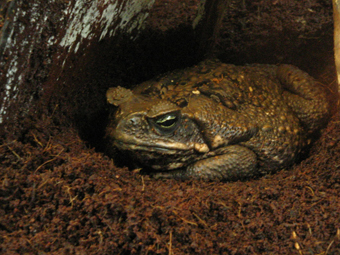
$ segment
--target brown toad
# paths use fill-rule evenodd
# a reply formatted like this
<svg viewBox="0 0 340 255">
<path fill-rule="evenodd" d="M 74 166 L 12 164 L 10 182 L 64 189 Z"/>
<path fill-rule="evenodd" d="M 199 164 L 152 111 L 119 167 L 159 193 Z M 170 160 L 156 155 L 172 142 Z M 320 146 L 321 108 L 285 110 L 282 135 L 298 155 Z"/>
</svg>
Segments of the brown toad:
<svg viewBox="0 0 340 255">
<path fill-rule="evenodd" d="M 221 63 L 217 60 L 206 60 L 191 68 L 170 73 L 139 85 L 132 90 L 119 87 L 110 88 L 107 93 L 108 102 L 118 107 L 107 128 L 107 136 L 111 140 L 110 146 L 115 145 L 118 149 L 129 153 L 135 161 L 145 168 L 151 169 L 156 177 L 198 178 L 207 179 L 234 180 L 248 178 L 275 171 L 292 165 L 312 134 L 319 130 L 327 120 L 329 113 L 329 107 L 324 89 L 308 74 L 290 65 L 261 65 L 239 66 Z"/>
</svg>

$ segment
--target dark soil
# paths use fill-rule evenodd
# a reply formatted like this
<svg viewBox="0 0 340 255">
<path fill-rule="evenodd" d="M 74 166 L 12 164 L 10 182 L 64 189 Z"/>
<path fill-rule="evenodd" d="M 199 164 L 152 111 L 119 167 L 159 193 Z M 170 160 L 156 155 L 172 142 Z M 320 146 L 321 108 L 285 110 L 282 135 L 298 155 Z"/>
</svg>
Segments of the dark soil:
<svg viewBox="0 0 340 255">
<path fill-rule="evenodd" d="M 291 0 L 233 1 L 226 14 L 214 52 L 223 61 L 237 64 L 256 63 L 292 63 L 307 71 L 319 80 L 329 89 L 334 114 L 321 136 L 312 147 L 308 157 L 293 167 L 255 180 L 228 183 L 222 182 L 155 180 L 124 167 L 122 161 L 110 159 L 105 153 L 103 137 L 107 112 L 105 101 L 105 92 L 108 87 L 117 85 L 130 86 L 165 71 L 191 65 L 201 59 L 194 54 L 198 44 L 190 25 L 196 10 L 197 1 L 163 1 L 156 2 L 144 31 L 136 41 L 105 41 L 90 48 L 92 56 L 77 73 L 65 73 L 65 78 L 72 86 L 54 88 L 50 86 L 49 95 L 41 98 L 42 102 L 34 112 L 21 122 L 15 139 L 9 134 L 1 137 L 0 158 L 0 253 L 7 254 L 340 254 L 340 115 L 336 108 L 336 91 L 332 43 L 332 2 L 324 0 L 297 1 Z M 72 64 L 78 65 L 74 57 Z"/>
</svg>

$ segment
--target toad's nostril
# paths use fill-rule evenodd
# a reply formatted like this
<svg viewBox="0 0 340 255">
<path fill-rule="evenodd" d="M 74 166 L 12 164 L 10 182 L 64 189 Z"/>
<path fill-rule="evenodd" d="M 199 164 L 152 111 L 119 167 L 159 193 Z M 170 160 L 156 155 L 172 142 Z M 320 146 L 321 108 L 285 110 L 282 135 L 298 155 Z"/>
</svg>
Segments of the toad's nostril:
<svg viewBox="0 0 340 255">
<path fill-rule="evenodd" d="M 135 117 L 133 117 L 128 120 L 128 124 L 134 126 L 138 125 L 140 122 L 139 118 Z"/>
</svg>

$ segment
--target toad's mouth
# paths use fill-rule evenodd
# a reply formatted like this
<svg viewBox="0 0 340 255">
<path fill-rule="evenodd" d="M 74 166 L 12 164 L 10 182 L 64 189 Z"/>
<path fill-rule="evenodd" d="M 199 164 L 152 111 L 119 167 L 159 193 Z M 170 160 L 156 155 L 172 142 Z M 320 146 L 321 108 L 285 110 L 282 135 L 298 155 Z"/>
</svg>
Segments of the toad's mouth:
<svg viewBox="0 0 340 255">
<path fill-rule="evenodd" d="M 193 151 L 195 146 L 194 143 L 185 144 L 176 142 L 164 142 L 150 143 L 139 141 L 128 142 L 119 140 L 115 140 L 114 143 L 117 148 L 121 150 L 134 151 L 158 152 L 159 153 L 172 155 L 173 154 L 177 154 L 179 150 L 180 151 Z"/>
<path fill-rule="evenodd" d="M 208 156 L 208 154 L 198 154 L 196 153 L 193 145 L 184 150 L 181 146 L 179 150 L 176 146 L 176 148 L 163 147 L 158 144 L 142 144 L 128 143 L 120 141 L 115 140 L 115 146 L 123 152 L 128 154 L 133 162 L 144 169 L 148 172 L 166 172 L 172 170 L 183 168 L 196 161 L 204 157 Z"/>
<path fill-rule="evenodd" d="M 202 141 L 190 141 L 184 142 L 176 141 L 172 139 L 167 137 L 157 138 L 158 139 L 152 138 L 141 138 L 134 136 L 129 135 L 125 133 L 119 132 L 115 132 L 113 142 L 116 147 L 120 150 L 129 151 L 131 152 L 136 151 L 145 152 L 149 152 L 155 155 L 159 154 L 166 155 L 180 155 L 209 154 L 211 149 Z"/>
</svg>

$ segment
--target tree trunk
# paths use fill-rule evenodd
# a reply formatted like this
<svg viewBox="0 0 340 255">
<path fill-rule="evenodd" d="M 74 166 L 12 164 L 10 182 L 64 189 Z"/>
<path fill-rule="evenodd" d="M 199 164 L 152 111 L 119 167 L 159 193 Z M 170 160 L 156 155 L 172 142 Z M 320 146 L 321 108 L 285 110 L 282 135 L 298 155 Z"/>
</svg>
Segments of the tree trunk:
<svg viewBox="0 0 340 255">
<path fill-rule="evenodd" d="M 1 131 L 11 129 L 21 121 L 34 107 L 38 100 L 49 87 L 57 87 L 65 81 L 64 73 L 65 69 L 79 69 L 86 56 L 86 49 L 106 38 L 116 36 L 121 30 L 134 37 L 148 15 L 148 12 L 155 0 L 106 0 L 102 1 L 96 0 L 92 1 L 76 0 L 67 1 L 51 0 L 34 0 L 28 1 L 18 0 L 3 1 L 0 7 L 5 21 L 1 30 L 0 49 L 0 119 Z M 70 58 L 77 54 L 77 63 L 70 64 Z"/>
<path fill-rule="evenodd" d="M 338 87 L 338 92 L 340 92 L 340 85 L 339 87 L 340 81 L 340 1 L 338 0 L 333 0 L 333 8 L 334 28 L 334 52 L 337 75 Z"/>
</svg>

